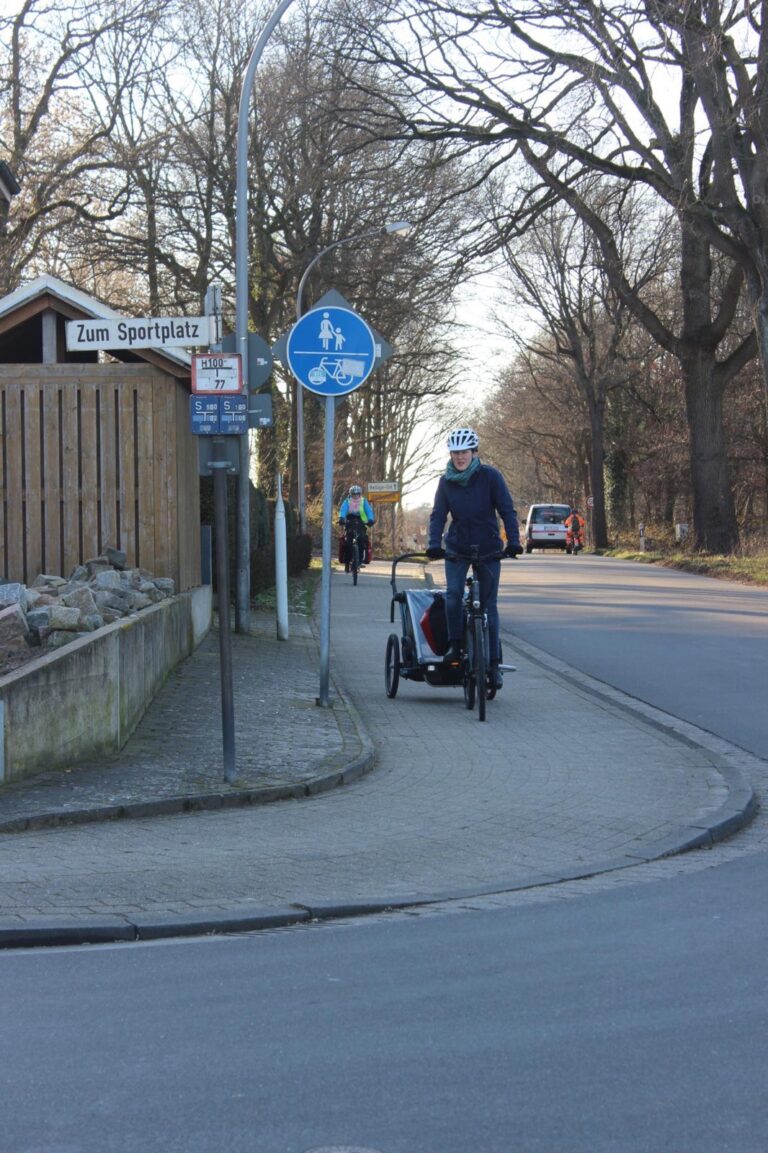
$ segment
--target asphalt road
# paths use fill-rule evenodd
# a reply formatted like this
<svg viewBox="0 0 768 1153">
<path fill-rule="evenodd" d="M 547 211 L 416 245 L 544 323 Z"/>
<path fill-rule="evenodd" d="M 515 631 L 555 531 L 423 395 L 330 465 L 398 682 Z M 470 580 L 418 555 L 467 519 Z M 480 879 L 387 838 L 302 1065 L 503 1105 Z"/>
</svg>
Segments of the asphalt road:
<svg viewBox="0 0 768 1153">
<path fill-rule="evenodd" d="M 226 938 L 7 953 L 0 958 L 0 1092 L 4 1104 L 0 1153 L 319 1153 L 679 1153 L 765 1153 L 768 1130 L 768 992 L 764 978 L 768 925 L 765 816 L 741 835 L 712 849 L 584 880 L 379 916 Z M 584 670 L 701 724 L 703 704 L 715 732 L 739 721 L 733 709 L 740 694 L 754 717 L 751 742 L 761 747 L 767 593 L 589 558 L 532 557 L 502 567 L 506 626 Z M 514 723 L 533 732 L 537 694 Z M 456 710 L 469 737 L 482 728 Z M 401 706 L 414 713 L 421 706 L 416 691 Z M 707 652 L 718 655 L 719 665 L 701 666 Z M 48 853 L 65 843 L 57 830 Z M 422 836 L 425 859 L 435 848 Z M 369 687 L 356 666 L 361 694 Z M 456 770 L 467 771 L 464 748 Z"/>
<path fill-rule="evenodd" d="M 768 857 L 765 853 L 694 873 L 540 905 L 438 915 L 415 913 L 206 941 L 15 953 L 2 958 L 3 996 L 0 1000 L 0 1090 L 4 1102 L 0 1149 L 13 1153 L 304 1153 L 308 1150 L 402 1153 L 648 1153 L 696 1149 L 698 1153 L 764 1153 L 768 1128 L 765 1070 L 768 1065 L 768 992 L 764 978 Z"/>
<path fill-rule="evenodd" d="M 571 665 L 638 698 L 716 734 L 760 756 L 768 758 L 768 722 L 764 705 L 768 682 L 768 590 L 683 573 L 661 567 L 581 555 L 574 558 L 558 553 L 534 553 L 503 567 L 499 600 L 502 628 L 555 655 Z"/>
</svg>

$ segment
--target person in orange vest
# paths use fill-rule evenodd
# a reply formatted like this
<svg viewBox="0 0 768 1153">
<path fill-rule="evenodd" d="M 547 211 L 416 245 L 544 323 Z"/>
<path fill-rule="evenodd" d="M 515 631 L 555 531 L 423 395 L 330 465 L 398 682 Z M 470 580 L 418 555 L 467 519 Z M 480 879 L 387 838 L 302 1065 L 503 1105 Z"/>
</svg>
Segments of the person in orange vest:
<svg viewBox="0 0 768 1153">
<path fill-rule="evenodd" d="M 564 522 L 566 529 L 566 545 L 573 548 L 575 542 L 577 548 L 583 548 L 585 540 L 584 534 L 586 523 L 584 519 L 579 513 L 578 508 L 573 507 L 569 516 Z"/>
</svg>

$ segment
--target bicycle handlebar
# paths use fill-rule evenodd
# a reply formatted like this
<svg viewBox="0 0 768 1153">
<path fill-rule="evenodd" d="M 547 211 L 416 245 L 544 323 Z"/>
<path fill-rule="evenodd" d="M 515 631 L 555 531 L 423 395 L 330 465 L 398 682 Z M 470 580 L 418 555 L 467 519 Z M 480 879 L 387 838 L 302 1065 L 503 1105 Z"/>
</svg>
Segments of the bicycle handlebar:
<svg viewBox="0 0 768 1153">
<path fill-rule="evenodd" d="M 474 561 L 480 563 L 490 560 L 515 559 L 510 557 L 504 552 L 494 552 L 494 553 L 479 555 L 474 558 L 469 555 L 454 553 L 446 553 L 445 559 L 454 561 L 459 560 Z M 394 593 L 396 589 L 396 566 L 402 561 L 410 559 L 417 559 L 426 560 L 428 564 L 433 559 L 426 556 L 426 552 L 420 551 L 401 554 L 393 558 L 390 581 Z"/>
<path fill-rule="evenodd" d="M 456 553 L 446 553 L 446 560 L 452 561 L 465 560 L 470 562 L 474 561 L 480 563 L 491 560 L 514 559 L 507 556 L 506 552 L 497 552 L 492 553 L 471 555 Z"/>
</svg>

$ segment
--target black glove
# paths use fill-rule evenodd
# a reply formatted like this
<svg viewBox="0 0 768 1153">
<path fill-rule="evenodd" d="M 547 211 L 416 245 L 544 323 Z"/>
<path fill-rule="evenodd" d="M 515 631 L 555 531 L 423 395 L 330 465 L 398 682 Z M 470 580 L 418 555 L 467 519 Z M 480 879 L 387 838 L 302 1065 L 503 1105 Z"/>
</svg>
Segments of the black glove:
<svg viewBox="0 0 768 1153">
<path fill-rule="evenodd" d="M 344 528 L 345 526 L 345 520 L 343 519 L 339 519 L 338 524 L 339 528 Z"/>
<path fill-rule="evenodd" d="M 523 553 L 523 548 L 519 543 L 515 544 L 510 543 L 507 546 L 504 553 L 505 557 L 514 559 L 515 558 Z"/>
<path fill-rule="evenodd" d="M 445 551 L 442 547 L 436 546 L 438 547 L 428 547 L 426 550 L 426 556 L 432 560 L 437 560 L 445 557 Z"/>
</svg>

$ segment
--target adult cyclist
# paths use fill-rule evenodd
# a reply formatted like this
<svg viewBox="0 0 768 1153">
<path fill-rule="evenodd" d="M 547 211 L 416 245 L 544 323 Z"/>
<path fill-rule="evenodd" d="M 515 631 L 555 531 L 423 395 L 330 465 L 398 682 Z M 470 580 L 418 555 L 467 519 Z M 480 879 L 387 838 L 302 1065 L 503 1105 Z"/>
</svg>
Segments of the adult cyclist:
<svg viewBox="0 0 768 1153">
<path fill-rule="evenodd" d="M 573 550 L 574 544 L 577 549 L 584 547 L 584 536 L 586 525 L 584 518 L 580 515 L 577 507 L 573 507 L 569 516 L 564 522 L 566 530 L 566 546 L 570 545 Z"/>
<path fill-rule="evenodd" d="M 339 526 L 344 530 L 358 526 L 358 533 L 360 560 L 361 565 L 368 562 L 370 551 L 370 542 L 367 531 L 368 526 L 372 526 L 375 522 L 375 515 L 371 505 L 363 495 L 363 491 L 360 485 L 354 484 L 350 486 L 348 495 L 342 503 L 339 510 Z M 346 544 L 340 544 L 340 549 L 345 553 L 338 558 L 345 563 L 345 571 L 349 572 L 349 557 L 346 552 Z M 342 539 L 346 541 L 346 534 Z"/>
<path fill-rule="evenodd" d="M 481 463 L 478 453 L 479 439 L 473 428 L 463 427 L 450 432 L 447 443 L 450 456 L 445 472 L 440 478 L 429 522 L 429 544 L 425 554 L 433 560 L 453 554 L 468 554 L 475 545 L 480 554 L 502 553 L 513 558 L 522 554 L 517 516 L 512 499 L 503 476 L 497 469 Z M 500 668 L 499 623 L 497 600 L 500 572 L 500 560 L 487 560 L 480 567 L 480 589 L 488 620 L 491 681 L 497 689 L 502 687 L 503 679 Z M 449 644 L 447 659 L 459 660 L 461 653 L 462 617 L 462 598 L 469 561 L 446 561 L 446 592 Z M 503 521 L 507 539 L 506 550 L 499 533 L 497 514 Z M 449 513 L 451 520 L 443 549 L 442 536 Z"/>
</svg>

